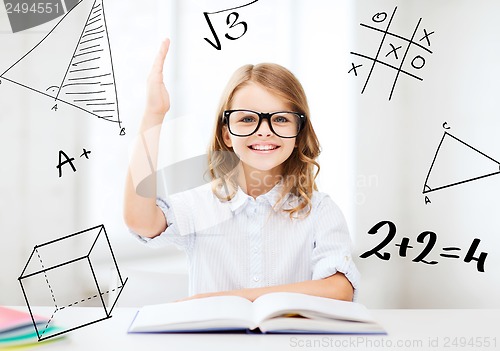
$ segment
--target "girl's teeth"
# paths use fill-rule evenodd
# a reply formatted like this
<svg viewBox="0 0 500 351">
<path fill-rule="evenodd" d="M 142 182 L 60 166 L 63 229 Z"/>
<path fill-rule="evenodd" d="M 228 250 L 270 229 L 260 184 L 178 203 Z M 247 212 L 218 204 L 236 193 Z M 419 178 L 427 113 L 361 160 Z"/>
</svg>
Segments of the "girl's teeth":
<svg viewBox="0 0 500 351">
<path fill-rule="evenodd" d="M 258 150 L 265 151 L 273 149 L 277 148 L 275 147 L 277 146 L 267 145 L 255 145 L 251 147 L 256 150 Z"/>
</svg>

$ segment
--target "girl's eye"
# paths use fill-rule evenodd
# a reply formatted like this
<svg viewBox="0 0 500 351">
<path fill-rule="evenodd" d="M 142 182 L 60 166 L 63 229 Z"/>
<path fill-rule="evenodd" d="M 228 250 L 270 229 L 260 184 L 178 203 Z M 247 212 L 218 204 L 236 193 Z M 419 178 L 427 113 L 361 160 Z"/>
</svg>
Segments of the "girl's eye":
<svg viewBox="0 0 500 351">
<path fill-rule="evenodd" d="M 276 116 L 275 118 L 274 116 L 273 122 L 278 123 L 285 123 L 290 121 L 285 117 L 283 116 Z"/>
<path fill-rule="evenodd" d="M 244 123 L 254 123 L 256 121 L 255 117 L 249 116 L 245 116 L 247 117 L 242 117 L 240 121 Z"/>
</svg>

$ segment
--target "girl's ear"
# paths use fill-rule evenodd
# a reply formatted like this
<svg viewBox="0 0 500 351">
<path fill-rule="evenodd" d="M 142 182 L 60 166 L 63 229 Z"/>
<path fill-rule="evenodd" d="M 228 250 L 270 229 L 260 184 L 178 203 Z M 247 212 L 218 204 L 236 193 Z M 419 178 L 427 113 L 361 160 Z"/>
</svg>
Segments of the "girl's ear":
<svg viewBox="0 0 500 351">
<path fill-rule="evenodd" d="M 230 136 L 230 132 L 229 134 L 228 128 L 225 124 L 222 128 L 222 137 L 225 144 L 228 148 L 231 148 L 232 146 L 232 142 Z"/>
</svg>

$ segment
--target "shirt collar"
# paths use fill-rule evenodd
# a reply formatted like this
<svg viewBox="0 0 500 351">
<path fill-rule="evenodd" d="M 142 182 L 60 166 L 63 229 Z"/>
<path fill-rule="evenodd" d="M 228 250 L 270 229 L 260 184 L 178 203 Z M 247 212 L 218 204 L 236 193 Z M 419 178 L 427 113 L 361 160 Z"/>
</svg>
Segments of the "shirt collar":
<svg viewBox="0 0 500 351">
<path fill-rule="evenodd" d="M 279 181 L 271 190 L 266 193 L 259 196 L 255 199 L 246 193 L 239 187 L 234 197 L 229 201 L 229 205 L 232 212 L 238 213 L 252 201 L 260 201 L 261 198 L 266 201 L 271 207 L 275 212 L 285 209 L 290 209 L 298 205 L 298 197 L 288 192 L 281 199 L 281 194 L 283 190 L 283 183 Z"/>
</svg>

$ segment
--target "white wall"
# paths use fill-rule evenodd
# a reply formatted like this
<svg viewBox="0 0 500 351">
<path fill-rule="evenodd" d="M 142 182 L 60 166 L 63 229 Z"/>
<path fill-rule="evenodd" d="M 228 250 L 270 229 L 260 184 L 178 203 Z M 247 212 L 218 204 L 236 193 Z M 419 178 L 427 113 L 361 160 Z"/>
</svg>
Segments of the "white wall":
<svg viewBox="0 0 500 351">
<path fill-rule="evenodd" d="M 146 76 L 161 39 L 169 35 L 173 40 L 165 74 L 173 105 L 163 131 L 180 137 L 164 137 L 163 149 L 179 150 L 188 132 L 193 145 L 181 157 L 195 156 L 204 152 L 219 95 L 228 77 L 236 67 L 249 62 L 275 61 L 289 67 L 301 80 L 307 92 L 314 124 L 323 147 L 319 184 L 322 191 L 328 192 L 343 209 L 352 232 L 356 257 L 382 241 L 385 228 L 376 235 L 368 235 L 367 231 L 380 220 L 390 220 L 397 225 L 397 235 L 384 250 L 392 253 L 389 261 L 383 261 L 374 256 L 356 260 L 364 278 L 359 300 L 373 308 L 499 308 L 500 280 L 495 269 L 498 265 L 498 218 L 500 177 L 491 177 L 428 194 L 432 202 L 426 206 L 422 188 L 446 121 L 451 128 L 449 132 L 493 158 L 500 159 L 500 149 L 496 135 L 500 123 L 495 115 L 498 108 L 495 86 L 500 74 L 498 66 L 500 52 L 495 36 L 499 29 L 495 16 L 500 6 L 496 1 L 388 1 L 297 1 L 273 0 L 259 1 L 239 13 L 249 26 L 247 34 L 236 41 L 225 40 L 220 32 L 222 51 L 216 51 L 202 39 L 211 34 L 201 13 L 231 7 L 235 2 L 181 1 L 146 1 L 139 8 L 117 0 L 105 0 L 121 115 L 127 135 L 118 137 L 115 126 L 66 108 L 54 115 L 45 109 L 53 101 L 6 82 L 0 85 L 0 156 L 2 160 L 0 198 L 0 304 L 24 304 L 17 279 L 34 245 L 102 223 L 106 225 L 118 262 L 124 267 L 149 266 L 148 257 L 164 271 L 168 270 L 171 248 L 152 251 L 137 244 L 129 235 L 121 220 L 121 200 L 129 147 L 134 138 L 143 108 Z M 353 56 L 352 51 L 374 56 L 381 36 L 358 24 L 370 22 L 375 13 L 384 11 L 389 14 L 398 6 L 391 30 L 403 36 L 410 36 L 419 18 L 423 29 L 436 32 L 430 36 L 433 55 L 426 54 L 426 65 L 418 73 L 424 78 L 422 82 L 403 76 L 398 80 L 391 102 L 388 97 L 394 74 L 392 70 L 378 65 L 364 93 L 360 94 L 369 62 Z M 11 35 L 5 13 L 0 8 L 0 71 L 8 67 L 50 30 L 52 24 Z M 84 147 L 93 151 L 88 162 L 78 161 L 76 173 L 66 173 L 60 180 L 55 172 L 59 149 L 76 154 Z M 440 262 L 431 266 L 411 261 L 424 245 L 416 242 L 417 234 L 427 230 L 436 232 L 438 239 L 428 258 Z M 465 263 L 462 258 L 474 238 L 482 239 L 477 253 L 488 252 L 484 274 L 477 271 L 475 262 Z M 460 259 L 446 259 L 438 256 L 446 246 L 461 247 Z M 396 245 L 407 236 L 415 249 L 408 250 L 408 257 L 400 257 Z M 357 78 L 348 73 L 352 62 L 363 63 Z M 459 168 L 467 160 L 458 155 L 449 164 Z M 166 152 L 161 162 L 168 166 L 171 162 Z M 223 15 L 219 20 L 218 29 L 223 30 Z M 419 54 L 418 50 L 410 50 L 409 55 Z"/>
<path fill-rule="evenodd" d="M 378 6 L 358 6 L 357 22 L 368 21 L 373 13 L 384 10 L 390 13 L 397 4 L 398 8 L 392 28 L 399 35 L 410 35 L 420 17 L 427 32 L 436 31 L 430 37 L 433 55 L 426 55 L 426 65 L 419 73 L 425 79 L 421 82 L 404 77 L 398 81 L 392 101 L 387 101 L 388 87 L 369 85 L 365 93 L 356 97 L 358 109 L 356 134 L 357 146 L 357 176 L 375 175 L 376 181 L 370 186 L 359 186 L 358 190 L 366 194 L 366 201 L 357 206 L 356 217 L 357 235 L 360 241 L 357 250 L 361 253 L 380 243 L 387 232 L 385 228 L 376 235 L 368 235 L 367 231 L 381 220 L 392 220 L 397 226 L 396 238 L 384 249 L 393 255 L 388 262 L 373 257 L 358 261 L 369 289 L 363 291 L 362 297 L 370 305 L 430 308 L 497 307 L 500 280 L 497 271 L 499 238 L 497 234 L 500 201 L 496 195 L 500 189 L 500 177 L 495 176 L 426 194 L 433 203 L 426 205 L 422 189 L 431 163 L 444 131 L 442 124 L 447 121 L 451 134 L 497 160 L 500 156 L 500 148 L 497 135 L 500 125 L 497 115 L 498 101 L 495 85 L 500 73 L 497 62 L 500 56 L 500 47 L 495 44 L 494 33 L 498 33 L 498 22 L 494 19 L 500 5 L 494 1 L 475 2 L 467 1 L 426 1 L 398 3 L 390 1 L 381 1 Z M 439 238 L 427 259 L 439 261 L 438 265 L 428 265 L 411 261 L 425 246 L 416 242 L 417 235 L 424 231 L 434 231 Z M 465 263 L 463 259 L 474 238 L 482 239 L 476 254 L 488 252 L 484 273 L 478 272 L 475 262 Z M 447 166 L 460 171 L 474 166 L 466 156 L 456 153 Z M 404 237 L 409 237 L 414 247 L 405 258 L 399 257 L 396 245 Z M 460 247 L 459 260 L 440 257 L 443 247 Z M 360 36 L 357 45 L 365 45 L 363 35 L 368 29 L 353 26 Z M 394 75 L 387 71 L 382 78 L 389 80 Z M 375 73 L 380 73 L 380 68 L 375 68 Z"/>
</svg>

